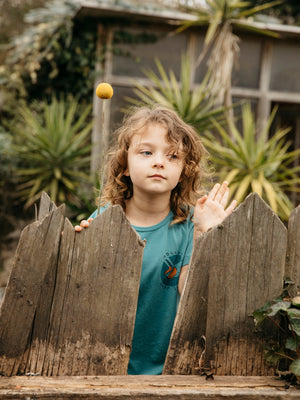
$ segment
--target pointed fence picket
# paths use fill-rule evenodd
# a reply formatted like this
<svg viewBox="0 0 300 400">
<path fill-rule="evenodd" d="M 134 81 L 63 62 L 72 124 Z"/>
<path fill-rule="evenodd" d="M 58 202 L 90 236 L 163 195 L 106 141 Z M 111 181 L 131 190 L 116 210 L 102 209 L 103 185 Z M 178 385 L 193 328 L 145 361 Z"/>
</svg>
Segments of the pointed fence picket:
<svg viewBox="0 0 300 400">
<path fill-rule="evenodd" d="M 228 218 L 220 225 L 197 240 L 186 284 L 174 326 L 164 370 L 165 374 L 191 374 L 200 369 L 206 369 L 220 375 L 264 375 L 273 374 L 273 370 L 265 363 L 263 355 L 263 337 L 254 331 L 254 320 L 249 317 L 250 313 L 281 294 L 283 284 L 287 236 L 287 230 L 280 220 L 258 195 L 252 195 Z"/>
<path fill-rule="evenodd" d="M 0 310 L 0 374 L 7 376 L 32 373 L 48 376 L 97 375 L 125 375 L 131 348 L 144 244 L 130 225 L 119 205 L 111 207 L 95 219 L 89 228 L 78 234 L 63 215 L 64 207 L 56 207 L 44 193 L 41 199 L 38 220 L 23 230 L 16 253 L 13 267 Z M 260 333 L 255 332 L 253 319 L 248 315 L 281 293 L 283 278 L 287 276 L 295 281 L 295 291 L 300 289 L 300 206 L 293 211 L 287 229 L 273 212 L 258 195 L 252 194 L 221 224 L 200 237 L 196 241 L 187 279 L 175 322 L 163 374 L 198 374 L 202 371 L 211 371 L 220 375 L 270 375 L 274 372 L 264 361 L 263 349 L 266 338 Z"/>
<path fill-rule="evenodd" d="M 126 374 L 133 332 L 144 244 L 128 222 L 119 206 L 111 207 L 93 221 L 89 229 L 77 234 L 68 219 L 64 220 L 62 208 L 56 208 L 44 194 L 41 203 L 39 220 L 28 226 L 23 232 L 17 249 L 13 268 L 4 297 L 0 313 L 0 373 L 6 376 L 29 373 L 45 375 L 99 375 Z"/>
</svg>

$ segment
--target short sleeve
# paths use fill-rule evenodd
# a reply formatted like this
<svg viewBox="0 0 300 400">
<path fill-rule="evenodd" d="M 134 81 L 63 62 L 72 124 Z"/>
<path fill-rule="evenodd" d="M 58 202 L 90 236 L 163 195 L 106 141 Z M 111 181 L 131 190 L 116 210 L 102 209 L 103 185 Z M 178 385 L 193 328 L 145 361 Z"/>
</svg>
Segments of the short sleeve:
<svg viewBox="0 0 300 400">
<path fill-rule="evenodd" d="M 186 251 L 184 252 L 183 259 L 183 266 L 189 264 L 193 249 L 193 242 L 194 230 L 194 226 L 193 222 L 189 220 L 190 221 L 187 221 L 188 226 L 187 229 L 187 234 L 188 238 L 186 247 Z"/>
</svg>

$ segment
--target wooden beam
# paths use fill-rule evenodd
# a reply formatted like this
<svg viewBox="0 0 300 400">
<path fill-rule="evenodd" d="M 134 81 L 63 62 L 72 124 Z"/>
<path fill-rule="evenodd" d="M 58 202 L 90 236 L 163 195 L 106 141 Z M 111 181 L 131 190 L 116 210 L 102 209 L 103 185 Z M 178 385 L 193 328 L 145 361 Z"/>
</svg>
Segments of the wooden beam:
<svg viewBox="0 0 300 400">
<path fill-rule="evenodd" d="M 219 376 L 207 381 L 204 376 L 175 376 L 94 376 L 62 377 L 58 378 L 50 377 L 38 377 L 20 376 L 8 378 L 0 377 L 0 400 L 17 400 L 21 399 L 50 400 L 73 400 L 77 399 L 94 400 L 98 399 L 117 400 L 126 399 L 147 400 L 152 399 L 177 400 L 199 400 L 203 399 L 216 400 L 299 400 L 299 390 L 292 387 L 287 389 L 288 385 L 285 381 L 270 377 L 239 377 Z"/>
<path fill-rule="evenodd" d="M 103 46 L 102 42 L 103 26 L 100 24 L 98 24 L 97 29 L 96 59 L 95 67 L 95 71 L 97 78 L 94 83 L 93 102 L 93 115 L 94 121 L 91 142 L 92 140 L 91 159 L 91 175 L 93 179 L 100 167 L 101 151 L 102 146 L 101 129 L 101 118 L 102 118 L 100 105 L 99 103 L 99 99 L 96 94 L 96 89 L 98 85 L 102 80 L 103 72 L 103 61 L 102 63 Z"/>
<path fill-rule="evenodd" d="M 96 94 L 96 89 L 99 83 L 104 82 L 112 83 L 113 80 L 112 75 L 112 58 L 113 28 L 109 28 L 106 32 L 105 29 L 100 23 L 98 26 L 98 34 L 96 56 L 96 65 L 95 69 L 97 76 L 94 86 L 93 103 L 93 108 L 94 122 L 92 134 L 91 166 L 91 175 L 93 178 L 100 169 L 102 160 L 102 155 L 103 149 L 108 149 L 109 139 L 110 116 L 111 100 L 100 100 Z M 105 112 L 104 127 L 104 133 L 103 130 L 103 118 Z M 105 46 L 105 54 L 103 51 L 103 46 Z M 101 60 L 103 56 L 105 60 Z"/>
</svg>

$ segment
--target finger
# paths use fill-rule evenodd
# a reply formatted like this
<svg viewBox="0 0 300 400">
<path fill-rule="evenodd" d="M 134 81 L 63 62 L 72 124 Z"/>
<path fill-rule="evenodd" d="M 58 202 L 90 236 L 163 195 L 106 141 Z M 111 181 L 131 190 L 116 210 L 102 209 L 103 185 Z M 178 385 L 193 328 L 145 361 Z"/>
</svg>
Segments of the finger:
<svg viewBox="0 0 300 400">
<path fill-rule="evenodd" d="M 223 193 L 222 197 L 219 199 L 219 203 L 221 204 L 224 209 L 227 203 L 228 203 L 229 193 L 229 188 L 227 187 Z"/>
<path fill-rule="evenodd" d="M 92 220 L 93 222 L 93 218 L 89 218 L 87 221 L 90 223 Z"/>
<path fill-rule="evenodd" d="M 228 182 L 226 181 L 224 181 L 220 187 L 215 197 L 215 200 L 219 202 L 223 205 L 226 205 L 226 203 L 228 199 L 229 190 L 228 187 Z M 225 203 L 224 199 L 224 197 L 225 195 L 225 200 L 227 196 L 227 199 Z"/>
<path fill-rule="evenodd" d="M 235 200 L 233 200 L 229 206 L 225 211 L 226 215 L 229 215 L 235 208 L 237 204 L 237 201 Z"/>
<path fill-rule="evenodd" d="M 82 220 L 80 224 L 81 227 L 85 228 L 89 227 L 89 222 L 86 220 Z"/>
<path fill-rule="evenodd" d="M 216 183 L 210 192 L 209 191 L 208 197 L 209 199 L 214 200 L 219 190 L 220 186 L 220 185 L 218 182 L 217 185 Z"/>
<path fill-rule="evenodd" d="M 76 225 L 74 229 L 75 229 L 76 232 L 81 232 L 83 228 L 81 226 L 77 225 Z"/>
<path fill-rule="evenodd" d="M 209 196 L 205 195 L 203 196 L 197 200 L 197 202 L 199 205 L 203 205 L 206 201 L 208 197 Z"/>
<path fill-rule="evenodd" d="M 203 210 L 206 202 L 208 198 L 208 196 L 206 195 L 197 200 L 195 207 L 195 211 L 199 210 Z"/>
</svg>

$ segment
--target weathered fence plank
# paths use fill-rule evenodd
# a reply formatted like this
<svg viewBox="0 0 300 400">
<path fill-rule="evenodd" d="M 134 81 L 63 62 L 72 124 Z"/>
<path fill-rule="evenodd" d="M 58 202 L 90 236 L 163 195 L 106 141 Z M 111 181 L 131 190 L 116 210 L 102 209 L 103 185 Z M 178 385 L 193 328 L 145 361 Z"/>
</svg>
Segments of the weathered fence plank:
<svg viewBox="0 0 300 400">
<path fill-rule="evenodd" d="M 126 374 L 131 347 L 137 300 L 143 250 L 143 244 L 136 233 L 127 221 L 123 212 L 120 207 L 111 207 L 95 219 L 88 229 L 78 234 L 68 222 L 65 224 L 58 267 L 57 283 L 54 298 L 48 352 L 43 371 L 46 375 L 115 374 Z"/>
<path fill-rule="evenodd" d="M 42 193 L 39 206 L 38 219 L 41 220 L 51 212 L 57 208 L 55 204 L 51 200 L 47 193 L 43 192 Z"/>
<path fill-rule="evenodd" d="M 44 219 L 27 227 L 22 235 L 16 257 L 17 262 L 13 269 L 1 310 L 0 327 L 0 372 L 5 375 L 10 375 L 32 373 L 45 375 L 126 374 L 131 347 L 138 293 L 144 243 L 132 228 L 120 206 L 111 207 L 95 219 L 87 229 L 77 234 L 67 218 L 63 226 L 64 218 L 60 209 L 53 211 L 46 217 L 47 211 L 55 208 L 45 195 L 41 201 L 39 217 Z M 27 296 L 28 288 L 32 288 L 31 297 Z M 57 214 L 61 217 L 59 222 L 54 219 Z M 22 302 L 16 303 L 17 298 L 22 298 Z M 15 311 L 11 317 L 11 309 Z"/>
<path fill-rule="evenodd" d="M 119 206 L 110 207 L 93 221 L 88 229 L 76 234 L 68 219 L 64 220 L 62 207 L 57 208 L 44 193 L 41 200 L 38 221 L 25 228 L 21 236 L 12 271 L 0 312 L 0 374 L 8 375 L 32 373 L 46 376 L 81 375 L 126 375 L 132 339 L 138 293 L 144 243 L 133 229 Z M 296 282 L 296 290 L 300 288 L 300 224 L 300 206 L 291 214 L 288 232 L 278 218 L 257 194 L 253 194 L 231 215 L 220 225 L 198 238 L 194 250 L 187 280 L 175 322 L 163 374 L 195 374 L 207 370 L 219 375 L 270 375 L 274 371 L 265 364 L 263 352 L 264 336 L 254 332 L 254 324 L 249 314 L 280 294 L 284 276 L 288 276 Z"/>
<path fill-rule="evenodd" d="M 219 226 L 211 230 L 197 240 L 186 284 L 175 322 L 163 374 L 184 374 L 197 373 L 197 368 L 206 367 L 219 375 L 266 375 L 272 373 L 264 361 L 262 343 L 262 338 L 255 334 L 253 320 L 248 317 L 250 313 L 281 293 L 284 273 L 287 235 L 286 228 L 268 206 L 255 194 L 251 194 L 242 205 Z"/>
<path fill-rule="evenodd" d="M 286 267 L 285 276 L 291 279 L 295 284 L 293 290 L 293 294 L 297 294 L 300 290 L 300 204 L 297 208 L 292 211 L 289 219 L 288 230 L 288 243 L 287 250 Z"/>
<path fill-rule="evenodd" d="M 0 311 L 0 373 L 6 375 L 10 375 L 18 373 L 20 369 L 23 369 L 26 362 L 22 359 L 31 339 L 34 323 L 36 328 L 44 330 L 47 325 L 47 318 L 50 314 L 51 306 L 50 300 L 53 294 L 53 272 L 56 268 L 58 249 L 60 241 L 61 231 L 64 219 L 63 212 L 63 206 L 49 214 L 42 221 L 38 221 L 26 227 L 23 231 L 17 248 L 13 266 Z"/>
</svg>

